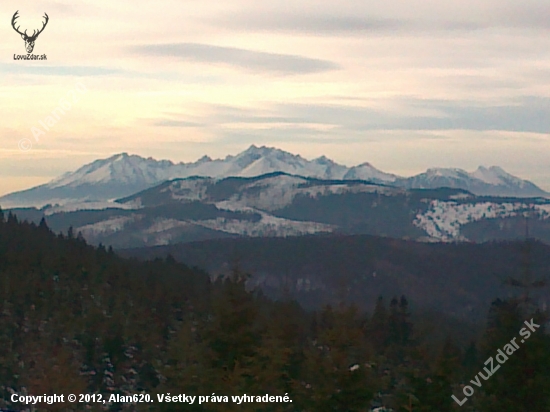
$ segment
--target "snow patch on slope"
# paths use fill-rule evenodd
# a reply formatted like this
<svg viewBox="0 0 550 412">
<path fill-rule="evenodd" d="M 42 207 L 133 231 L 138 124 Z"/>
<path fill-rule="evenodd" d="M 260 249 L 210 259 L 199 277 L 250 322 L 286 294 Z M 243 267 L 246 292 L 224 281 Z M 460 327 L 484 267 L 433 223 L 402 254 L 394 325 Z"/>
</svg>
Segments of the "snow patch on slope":
<svg viewBox="0 0 550 412">
<path fill-rule="evenodd" d="M 348 172 L 344 175 L 344 179 L 349 179 L 364 180 L 368 181 L 373 180 L 387 183 L 391 183 L 396 181 L 399 177 L 399 176 L 381 171 L 382 170 L 377 169 L 369 163 L 365 162 L 357 166 L 350 168 Z"/>
<path fill-rule="evenodd" d="M 251 184 L 242 189 L 241 192 L 231 197 L 227 203 L 219 202 L 221 208 L 231 207 L 236 211 L 239 206 L 241 211 L 247 207 L 267 211 L 273 211 L 281 209 L 291 204 L 296 196 L 303 195 L 314 198 L 321 196 L 334 195 L 338 195 L 346 193 L 379 193 L 387 195 L 402 193 L 403 189 L 382 187 L 377 185 L 366 184 L 350 184 L 346 183 L 306 185 L 309 181 L 300 177 L 283 175 L 261 180 Z"/>
<path fill-rule="evenodd" d="M 323 232 L 332 232 L 335 228 L 329 225 L 313 222 L 295 221 L 276 217 L 264 213 L 258 212 L 261 213 L 261 220 L 257 222 L 253 222 L 242 220 L 220 218 L 200 221 L 195 224 L 208 228 L 223 231 L 229 233 L 253 237 L 269 236 L 276 237 L 294 236 L 312 234 Z"/>
<path fill-rule="evenodd" d="M 210 179 L 187 179 L 173 182 L 168 186 L 160 192 L 170 191 L 172 199 L 180 201 L 203 201 L 206 197 L 207 186 L 205 184 L 205 180 L 212 180 Z"/>
<path fill-rule="evenodd" d="M 261 180 L 250 184 L 241 190 L 241 193 L 234 195 L 229 199 L 233 204 L 246 206 L 270 211 L 279 209 L 291 203 L 296 195 L 298 186 L 307 182 L 304 178 L 285 175 L 280 175 Z"/>
<path fill-rule="evenodd" d="M 458 194 L 449 196 L 449 199 L 454 200 L 468 199 L 473 197 L 473 195 L 466 193 L 460 193 Z M 425 200 L 424 198 L 423 200 Z"/>
<path fill-rule="evenodd" d="M 174 219 L 162 218 L 157 218 L 148 228 L 143 231 L 143 233 L 148 234 L 165 232 L 179 227 L 185 227 L 190 224 L 187 222 Z"/>
<path fill-rule="evenodd" d="M 542 205 L 534 205 L 534 209 L 539 213 L 539 215 L 542 219 L 546 219 L 550 218 L 550 204 L 544 204 Z"/>
<path fill-rule="evenodd" d="M 174 237 L 180 234 L 181 229 L 192 227 L 194 224 L 187 221 L 182 221 L 174 219 L 161 218 L 157 218 L 149 227 L 140 233 L 145 244 L 156 246 L 167 245 L 171 244 L 174 239 Z"/>
<path fill-rule="evenodd" d="M 494 166 L 487 168 L 480 165 L 477 170 L 470 174 L 471 176 L 481 180 L 486 183 L 494 185 L 505 185 L 512 182 L 520 187 L 524 187 L 524 181 L 511 175 L 498 166 Z"/>
<path fill-rule="evenodd" d="M 434 200 L 430 202 L 430 208 L 423 214 L 418 213 L 413 223 L 418 227 L 426 231 L 429 236 L 440 241 L 448 241 L 467 240 L 460 233 L 460 228 L 465 224 L 487 218 L 502 218 L 515 216 L 529 208 L 529 205 L 521 202 L 511 203 L 501 203 L 501 204 L 489 202 L 477 203 L 462 203 Z M 550 215 L 550 205 L 535 205 L 535 210 L 538 210 L 542 218 L 547 219 Z"/>
<path fill-rule="evenodd" d="M 124 204 L 113 202 L 76 202 L 74 203 L 70 203 L 63 205 L 58 205 L 48 208 L 44 210 L 44 215 L 49 216 L 58 213 L 65 213 L 78 211 L 85 210 L 93 210 L 118 209 L 130 210 L 138 208 L 133 204 Z"/>
<path fill-rule="evenodd" d="M 91 237 L 99 235 L 106 235 L 122 230 L 128 223 L 133 222 L 142 218 L 142 216 L 138 215 L 132 216 L 125 216 L 115 217 L 96 223 L 83 226 L 76 229 L 77 232 L 80 231 L 84 237 Z"/>
</svg>

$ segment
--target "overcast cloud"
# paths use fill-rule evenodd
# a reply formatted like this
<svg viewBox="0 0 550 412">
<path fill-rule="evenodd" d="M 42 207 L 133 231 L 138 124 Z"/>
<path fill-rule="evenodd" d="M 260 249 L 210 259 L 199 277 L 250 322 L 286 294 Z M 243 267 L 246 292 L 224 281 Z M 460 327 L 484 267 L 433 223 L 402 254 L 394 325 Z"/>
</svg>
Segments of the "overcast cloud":
<svg viewBox="0 0 550 412">
<path fill-rule="evenodd" d="M 42 183 L 93 160 L 120 152 L 191 162 L 206 154 L 215 158 L 237 153 L 252 144 L 275 146 L 311 158 L 326 155 L 347 166 L 367 161 L 386 171 L 406 175 L 420 172 L 431 166 L 458 167 L 473 170 L 479 165 L 499 165 L 550 190 L 550 1 L 485 0 L 361 1 L 296 0 L 279 2 L 191 0 L 162 0 L 138 5 L 129 1 L 84 0 L 79 2 L 22 0 L 4 2 L 0 15 L 1 54 L 0 69 L 0 114 L 5 121 L 0 126 L 0 194 Z M 34 54 L 47 54 L 47 61 L 14 61 L 13 54 L 25 54 L 24 43 L 9 23 L 18 9 L 22 28 L 40 28 L 44 11 L 51 19 L 36 41 Z M 50 114 L 79 82 L 88 89 L 37 142 L 30 131 Z M 33 149 L 23 152 L 17 147 L 20 139 L 31 139 Z"/>
<path fill-rule="evenodd" d="M 229 47 L 224 47 L 205 44 L 189 43 L 178 43 L 174 44 L 156 44 L 131 47 L 132 51 L 145 56 L 153 56 L 212 64 L 222 64 L 237 67 L 241 69 L 279 74 L 303 74 L 320 72 L 338 69 L 338 65 L 332 62 L 300 56 L 272 53 Z"/>
</svg>

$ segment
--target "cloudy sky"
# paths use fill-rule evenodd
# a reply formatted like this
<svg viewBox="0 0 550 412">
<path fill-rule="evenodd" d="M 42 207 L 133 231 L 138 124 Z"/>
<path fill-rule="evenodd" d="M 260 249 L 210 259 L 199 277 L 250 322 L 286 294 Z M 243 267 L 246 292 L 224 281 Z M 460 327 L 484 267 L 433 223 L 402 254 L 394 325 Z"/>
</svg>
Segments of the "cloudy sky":
<svg viewBox="0 0 550 412">
<path fill-rule="evenodd" d="M 31 187 L 91 161 L 122 152 L 175 161 L 194 161 L 206 154 L 214 158 L 238 153 L 252 144 L 278 147 L 311 159 L 323 155 L 348 166 L 367 161 L 387 172 L 410 176 L 435 166 L 474 169 L 479 165 L 497 165 L 550 191 L 550 2 L 546 0 L 423 0 L 351 1 L 301 0 L 266 2 L 247 0 L 159 0 L 152 2 L 121 1 L 7 1 L 0 6 L 0 118 L 0 194 Z M 26 54 L 24 42 L 11 26 L 11 18 L 18 9 L 20 29 L 39 29 L 45 11 L 51 20 L 36 42 L 33 54 L 47 54 L 47 61 L 14 61 L 14 54 Z M 55 123 L 46 121 L 56 111 Z"/>
</svg>

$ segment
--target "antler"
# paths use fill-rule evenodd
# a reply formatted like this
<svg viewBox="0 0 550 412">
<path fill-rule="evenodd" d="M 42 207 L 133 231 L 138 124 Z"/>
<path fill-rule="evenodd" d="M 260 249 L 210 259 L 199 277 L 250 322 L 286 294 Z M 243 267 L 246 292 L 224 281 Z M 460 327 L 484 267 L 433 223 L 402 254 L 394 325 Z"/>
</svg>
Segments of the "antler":
<svg viewBox="0 0 550 412">
<path fill-rule="evenodd" d="M 19 16 L 18 15 L 18 11 L 16 11 L 12 18 L 12 26 L 16 32 L 23 36 L 23 35 L 26 36 L 26 30 L 25 33 L 23 33 L 20 31 L 19 30 L 20 25 L 16 28 L 15 26 L 16 20 Z"/>
<path fill-rule="evenodd" d="M 47 24 L 49 20 L 47 13 L 43 16 L 45 19 L 45 23 L 44 21 L 43 26 L 38 32 L 35 30 L 33 30 L 33 34 L 30 36 L 28 36 L 27 31 L 26 29 L 24 33 L 22 33 L 19 29 L 20 25 L 16 28 L 15 26 L 16 20 L 19 16 L 18 17 L 18 12 L 17 10 L 12 19 L 12 26 L 16 32 L 23 36 L 30 39 L 34 39 L 43 31 Z"/>
<path fill-rule="evenodd" d="M 44 13 L 46 15 L 42 16 L 45 18 L 45 23 L 44 21 L 43 26 L 35 35 L 33 30 L 33 36 L 31 37 L 35 38 L 36 37 L 43 31 L 47 24 L 49 20 L 48 14 Z"/>
</svg>

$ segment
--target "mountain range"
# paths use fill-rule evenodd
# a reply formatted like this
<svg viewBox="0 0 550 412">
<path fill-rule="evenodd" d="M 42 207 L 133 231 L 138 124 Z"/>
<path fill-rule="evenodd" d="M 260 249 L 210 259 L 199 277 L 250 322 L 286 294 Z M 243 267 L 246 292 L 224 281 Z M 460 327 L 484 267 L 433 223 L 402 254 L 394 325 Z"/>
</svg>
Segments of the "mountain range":
<svg viewBox="0 0 550 412">
<path fill-rule="evenodd" d="M 110 245 L 118 249 L 132 247 L 154 246 L 230 237 L 281 237 L 328 234 L 365 234 L 432 242 L 481 241 L 523 238 L 525 231 L 525 216 L 531 218 L 531 235 L 550 244 L 550 198 L 514 198 L 478 196 L 462 189 L 445 188 L 429 189 L 408 189 L 360 180 L 329 180 L 298 176 L 276 172 L 255 177 L 230 177 L 221 179 L 197 176 L 167 181 L 153 187 L 109 203 L 82 203 L 40 208 L 11 209 L 18 217 L 36 222 L 43 218 L 55 232 L 67 232 L 71 226 L 76 234 L 80 232 L 90 243 Z"/>
<path fill-rule="evenodd" d="M 430 168 L 426 172 L 410 177 L 403 177 L 384 172 L 367 163 L 351 167 L 338 164 L 324 156 L 311 160 L 274 148 L 253 146 L 234 156 L 228 156 L 223 159 L 212 159 L 206 156 L 192 163 L 176 163 L 166 160 L 158 160 L 123 153 L 94 161 L 73 172 L 68 172 L 46 184 L 0 197 L 0 204 L 3 208 L 30 207 L 40 208 L 49 205 L 65 205 L 74 209 L 99 209 L 107 207 L 115 199 L 128 196 L 170 180 L 198 176 L 220 179 L 231 177 L 254 177 L 276 172 L 309 178 L 328 180 L 359 180 L 407 189 L 429 189 L 447 187 L 467 190 L 473 194 L 483 196 L 532 197 L 548 197 L 550 194 L 529 181 L 511 175 L 498 166 L 486 167 L 481 166 L 474 172 L 453 168 Z"/>
</svg>

